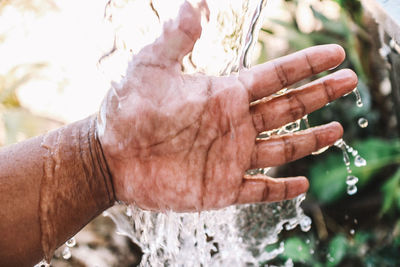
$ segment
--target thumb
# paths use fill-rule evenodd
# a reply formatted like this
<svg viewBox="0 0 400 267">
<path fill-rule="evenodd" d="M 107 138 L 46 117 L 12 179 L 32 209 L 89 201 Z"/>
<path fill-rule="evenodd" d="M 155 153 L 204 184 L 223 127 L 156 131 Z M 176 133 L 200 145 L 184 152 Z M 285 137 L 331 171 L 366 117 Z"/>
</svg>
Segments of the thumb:
<svg viewBox="0 0 400 267">
<path fill-rule="evenodd" d="M 165 64 L 165 60 L 181 63 L 184 56 L 191 52 L 202 31 L 201 22 L 202 13 L 203 9 L 208 15 L 208 9 L 204 0 L 200 3 L 202 4 L 193 5 L 187 1 L 184 2 L 179 11 L 177 18 L 174 20 L 169 21 L 165 23 L 162 35 L 153 43 L 152 51 L 155 56 Z"/>
</svg>

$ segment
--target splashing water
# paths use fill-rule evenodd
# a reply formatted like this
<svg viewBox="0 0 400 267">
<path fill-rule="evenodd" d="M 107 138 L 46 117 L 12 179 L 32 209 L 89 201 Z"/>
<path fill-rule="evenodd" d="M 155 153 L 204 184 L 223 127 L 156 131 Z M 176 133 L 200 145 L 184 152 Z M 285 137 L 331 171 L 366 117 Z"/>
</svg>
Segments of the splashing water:
<svg viewBox="0 0 400 267">
<path fill-rule="evenodd" d="M 144 254 L 140 266 L 158 266 L 162 265 L 183 266 L 232 266 L 257 265 L 262 261 L 270 260 L 283 252 L 283 243 L 273 251 L 265 251 L 266 245 L 278 242 L 278 234 L 284 229 L 292 229 L 300 224 L 302 231 L 308 231 L 311 226 L 311 219 L 304 215 L 300 205 L 306 196 L 302 195 L 292 200 L 278 203 L 245 205 L 238 207 L 233 206 L 217 211 L 209 211 L 198 213 L 176 213 L 168 211 L 161 213 L 145 211 L 133 206 L 126 209 L 120 205 L 103 213 L 116 223 L 118 233 L 128 236 L 134 242 L 140 245 Z M 210 75 L 226 75 L 244 68 L 250 67 L 252 49 L 256 41 L 266 1 L 261 0 L 226 1 L 207 1 L 210 12 L 209 22 L 202 22 L 203 31 L 191 54 L 184 58 L 182 68 L 185 73 L 201 72 Z M 106 12 L 110 20 L 122 22 L 116 27 L 116 51 L 125 49 L 136 53 L 143 46 L 153 41 L 162 30 L 162 19 L 165 15 L 167 6 L 163 1 L 154 1 L 147 2 L 136 0 L 122 1 L 110 1 Z M 291 133 L 300 129 L 300 120 L 279 129 L 275 134 Z M 154 20 L 137 23 L 129 21 L 135 18 L 135 12 L 148 13 Z M 124 30 L 121 25 L 133 25 L 144 28 L 134 30 Z M 268 168 L 254 170 L 254 174 L 267 172 Z"/>
<path fill-rule="evenodd" d="M 348 195 L 352 195 L 356 194 L 358 190 L 356 185 L 359 179 L 355 176 L 351 175 L 352 171 L 350 167 L 350 159 L 349 154 L 351 154 L 354 158 L 354 165 L 357 167 L 361 167 L 366 166 L 367 163 L 365 159 L 361 157 L 358 153 L 358 151 L 346 144 L 343 139 L 339 139 L 335 144 L 335 146 L 341 149 L 343 154 L 343 160 L 345 164 L 348 174 L 349 174 L 346 179 L 347 189 L 347 193 Z"/>
<path fill-rule="evenodd" d="M 341 149 L 343 153 L 343 160 L 345 164 L 348 174 L 352 173 L 350 166 L 350 162 L 349 153 L 354 157 L 354 165 L 357 167 L 362 167 L 367 165 L 366 160 L 359 155 L 357 150 L 354 149 L 348 145 L 341 139 L 334 144 Z M 347 194 L 352 195 L 356 194 L 358 190 L 356 185 L 359 179 L 352 175 L 348 175 L 346 179 L 347 189 Z M 362 108 L 363 104 L 359 91 L 356 87 L 353 91 L 356 98 L 356 105 Z M 368 119 L 361 117 L 358 121 L 358 125 L 362 128 L 366 128 L 368 125 Z"/>
<path fill-rule="evenodd" d="M 127 208 L 132 217 L 127 217 L 123 206 L 109 210 L 103 213 L 112 219 L 117 225 L 117 232 L 131 238 L 135 243 L 140 244 L 144 254 L 141 264 L 143 266 L 156 266 L 162 263 L 171 264 L 175 266 L 212 266 L 216 265 L 241 266 L 245 264 L 258 265 L 258 262 L 269 260 L 283 252 L 283 247 L 268 252 L 263 249 L 268 245 L 277 242 L 279 232 L 284 228 L 288 230 L 293 229 L 299 223 L 303 231 L 308 231 L 311 226 L 311 219 L 303 214 L 300 205 L 306 196 L 303 195 L 292 201 L 285 201 L 280 203 L 247 205 L 239 207 L 230 207 L 217 211 L 207 211 L 199 213 L 175 213 L 171 212 L 157 213 L 142 210 L 133 206 Z"/>
</svg>

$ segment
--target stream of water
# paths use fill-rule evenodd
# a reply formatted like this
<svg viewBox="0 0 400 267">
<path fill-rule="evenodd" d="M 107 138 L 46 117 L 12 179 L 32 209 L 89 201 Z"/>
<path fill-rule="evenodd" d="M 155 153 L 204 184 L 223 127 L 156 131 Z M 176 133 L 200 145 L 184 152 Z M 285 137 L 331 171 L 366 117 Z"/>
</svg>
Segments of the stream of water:
<svg viewBox="0 0 400 267">
<path fill-rule="evenodd" d="M 302 195 L 292 200 L 268 204 L 255 204 L 229 207 L 221 210 L 196 213 L 178 213 L 170 212 L 158 213 L 142 210 L 136 207 L 116 206 L 103 213 L 115 222 L 119 234 L 127 236 L 141 247 L 144 254 L 140 266 L 257 266 L 262 262 L 272 259 L 285 250 L 283 242 L 273 251 L 266 251 L 265 246 L 278 242 L 278 235 L 283 229 L 290 230 L 299 225 L 302 231 L 308 231 L 311 227 L 311 219 L 304 214 L 300 206 L 306 196 Z M 211 75 L 226 75 L 251 66 L 253 48 L 258 36 L 267 0 L 243 0 L 237 1 L 221 0 L 208 2 L 210 13 L 209 21 L 202 23 L 203 31 L 202 36 L 197 42 L 192 53 L 183 60 L 183 71 L 187 73 L 200 72 Z M 106 17 L 115 26 L 116 38 L 112 56 L 105 61 L 115 59 L 126 62 L 145 45 L 152 42 L 161 33 L 163 21 L 174 16 L 179 6 L 179 0 L 167 4 L 161 0 L 111 0 L 106 7 Z M 356 184 L 359 179 L 351 174 L 349 153 L 353 156 L 357 167 L 365 166 L 366 162 L 357 152 L 340 139 L 335 145 L 342 150 L 344 162 L 349 174 L 346 181 L 348 194 L 352 195 L 357 192 Z M 284 134 L 299 131 L 302 122 L 306 128 L 310 127 L 307 116 L 299 120 L 292 122 L 277 130 L 263 133 L 260 137 L 267 137 L 273 134 Z M 117 80 L 126 65 L 119 63 L 120 69 L 103 69 L 112 79 Z M 73 238 L 67 242 L 61 254 L 65 260 L 71 257 L 70 247 L 74 247 L 76 242 Z M 356 103 L 360 108 L 362 104 L 359 92 L 355 88 Z M 367 127 L 368 121 L 361 117 L 358 122 L 361 128 Z M 251 170 L 251 173 L 267 173 L 269 168 Z M 324 148 L 312 154 L 320 154 L 328 148 Z M 127 30 L 121 25 L 130 25 Z M 291 266 L 291 260 L 286 264 Z"/>
<path fill-rule="evenodd" d="M 308 231 L 311 226 L 311 219 L 304 215 L 300 205 L 306 196 L 302 195 L 293 200 L 269 204 L 257 204 L 229 207 L 222 210 L 197 213 L 175 213 L 171 212 L 157 213 L 142 210 L 135 207 L 117 207 L 106 211 L 104 215 L 109 216 L 116 224 L 118 232 L 131 238 L 133 242 L 139 244 L 144 254 L 140 266 L 239 266 L 250 265 L 257 266 L 260 262 L 268 260 L 283 252 L 283 243 L 273 251 L 265 251 L 266 245 L 278 242 L 278 235 L 283 229 L 290 230 L 299 225 L 303 231 Z M 266 0 L 251 0 L 231 1 L 208 1 L 210 16 L 208 23 L 202 23 L 203 30 L 201 38 L 197 42 L 192 53 L 183 60 L 183 69 L 187 74 L 199 71 L 211 75 L 226 75 L 244 68 L 250 67 L 253 47 L 258 37 L 266 4 Z M 131 12 L 129 16 L 134 17 L 135 9 L 140 7 L 140 12 L 147 13 L 157 12 L 157 18 L 163 17 L 163 12 L 169 12 L 163 8 L 162 1 L 147 1 L 147 6 L 143 5 L 143 1 L 132 1 L 110 1 L 108 8 L 111 16 L 129 24 L 121 15 Z M 146 29 L 151 31 L 152 38 L 142 38 L 149 41 L 157 36 L 154 33 L 159 33 L 161 28 L 157 28 L 157 22 L 150 21 Z M 300 120 L 283 127 L 278 134 L 298 131 Z M 119 29 L 117 41 L 126 40 L 119 46 L 130 47 L 126 38 L 119 36 L 124 33 Z M 134 53 L 140 49 L 139 45 L 130 49 Z M 266 168 L 257 171 L 267 172 Z M 143 33 L 145 29 L 135 31 Z M 125 11 L 129 6 L 131 11 Z"/>
</svg>

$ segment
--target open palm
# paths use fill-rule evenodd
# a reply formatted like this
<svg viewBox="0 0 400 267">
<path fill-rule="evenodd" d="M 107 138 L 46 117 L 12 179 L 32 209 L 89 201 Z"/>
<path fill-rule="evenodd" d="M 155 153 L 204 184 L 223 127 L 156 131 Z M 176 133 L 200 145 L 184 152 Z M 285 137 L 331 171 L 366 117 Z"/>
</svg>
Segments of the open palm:
<svg viewBox="0 0 400 267">
<path fill-rule="evenodd" d="M 257 135 L 261 132 L 278 128 L 323 106 L 327 103 L 351 91 L 357 85 L 357 76 L 350 70 L 342 70 L 279 96 L 269 97 L 281 89 L 305 78 L 339 65 L 344 59 L 344 50 L 336 44 L 314 47 L 262 64 L 228 77 L 213 77 L 200 74 L 189 75 L 181 73 L 181 59 L 190 52 L 201 33 L 200 18 L 201 7 L 194 7 L 186 2 L 181 8 L 178 18 L 165 24 L 163 34 L 152 44 L 142 49 L 131 61 L 124 80 L 110 90 L 102 105 L 98 118 L 99 137 L 112 177 L 117 199 L 150 210 L 196 211 L 221 208 L 234 204 L 282 200 L 292 198 L 306 191 L 309 184 L 305 177 L 280 178 L 276 179 L 261 175 L 252 176 L 244 175 L 247 169 L 276 166 L 305 156 L 323 147 L 333 144 L 342 134 L 342 128 L 339 123 L 333 123 L 292 134 L 271 137 L 263 140 L 256 140 Z"/>
</svg>

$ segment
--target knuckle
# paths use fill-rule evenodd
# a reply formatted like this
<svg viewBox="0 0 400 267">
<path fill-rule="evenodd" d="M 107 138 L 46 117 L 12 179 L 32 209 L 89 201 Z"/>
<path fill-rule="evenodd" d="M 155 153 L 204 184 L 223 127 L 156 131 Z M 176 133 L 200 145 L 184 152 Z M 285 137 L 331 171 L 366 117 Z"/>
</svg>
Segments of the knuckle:
<svg viewBox="0 0 400 267">
<path fill-rule="evenodd" d="M 254 128 L 255 128 L 257 132 L 261 132 L 265 130 L 263 129 L 266 129 L 264 117 L 265 116 L 261 113 L 257 113 L 259 114 L 253 114 L 253 116 L 252 116 Z"/>
<path fill-rule="evenodd" d="M 327 101 L 329 102 L 333 101 L 336 97 L 335 98 L 335 93 L 333 89 L 329 84 L 328 82 L 324 80 L 322 83 L 324 91 L 326 95 Z"/>
<path fill-rule="evenodd" d="M 289 85 L 289 82 L 287 73 L 282 64 L 283 63 L 277 62 L 273 62 L 274 69 L 277 76 L 280 82 L 282 88 L 283 88 Z"/>
<path fill-rule="evenodd" d="M 291 114 L 292 118 L 293 121 L 298 119 L 305 115 L 306 108 L 302 101 L 300 101 L 297 97 L 295 93 L 290 93 L 286 95 L 289 105 L 289 113 Z"/>
<path fill-rule="evenodd" d="M 282 136 L 282 139 L 284 147 L 284 154 L 286 162 L 293 160 L 295 152 L 295 147 L 293 143 L 288 137 Z"/>
</svg>

